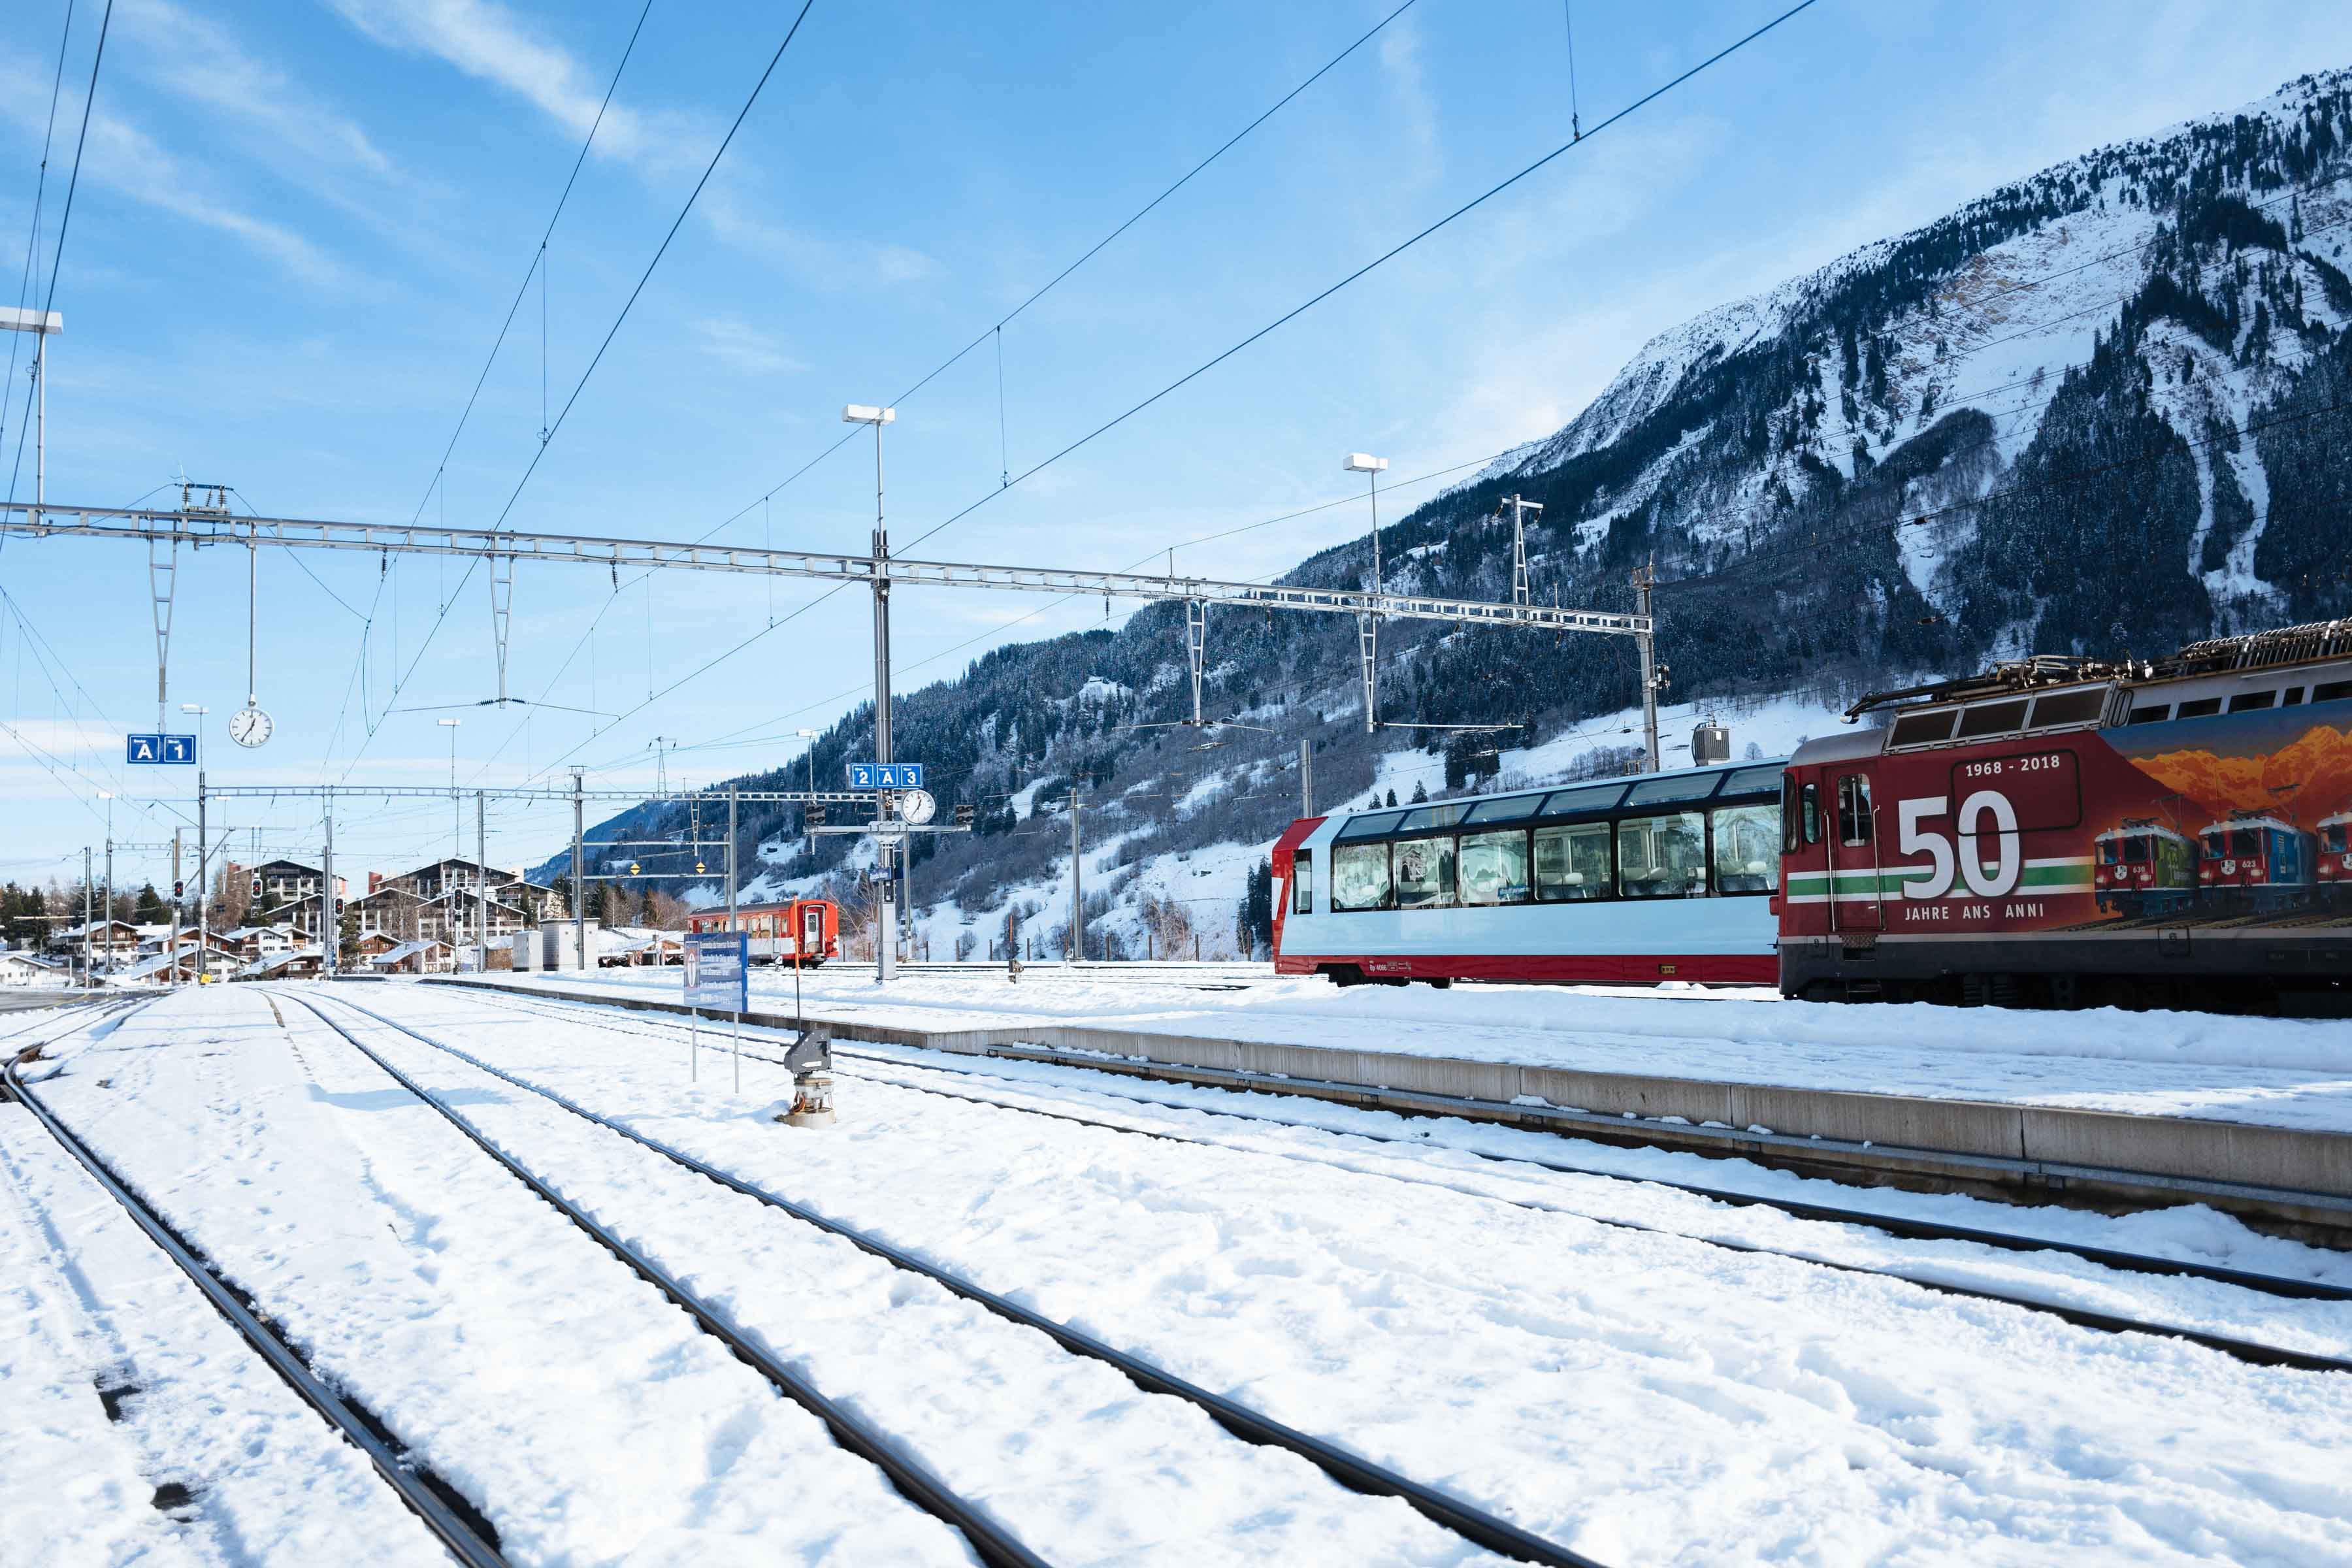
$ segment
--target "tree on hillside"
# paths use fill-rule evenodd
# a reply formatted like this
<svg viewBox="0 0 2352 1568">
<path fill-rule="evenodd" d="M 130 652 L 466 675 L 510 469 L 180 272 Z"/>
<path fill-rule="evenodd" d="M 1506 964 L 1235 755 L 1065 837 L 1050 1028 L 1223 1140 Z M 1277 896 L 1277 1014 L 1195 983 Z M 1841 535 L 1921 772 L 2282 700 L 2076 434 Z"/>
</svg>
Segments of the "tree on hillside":
<svg viewBox="0 0 2352 1568">
<path fill-rule="evenodd" d="M 136 924 L 163 924 L 169 921 L 169 909 L 152 882 L 142 885 L 134 898 L 131 918 Z"/>
</svg>

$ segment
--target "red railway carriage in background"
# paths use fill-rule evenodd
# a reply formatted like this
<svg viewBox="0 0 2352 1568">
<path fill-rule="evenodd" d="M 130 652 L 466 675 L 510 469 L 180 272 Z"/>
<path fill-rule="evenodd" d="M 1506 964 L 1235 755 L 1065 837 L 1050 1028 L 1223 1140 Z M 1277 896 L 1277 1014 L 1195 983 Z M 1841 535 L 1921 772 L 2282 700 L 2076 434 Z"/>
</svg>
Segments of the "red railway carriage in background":
<svg viewBox="0 0 2352 1568">
<path fill-rule="evenodd" d="M 2345 810 L 2320 819 L 2316 826 L 2319 856 L 2315 874 L 2323 900 L 2333 908 L 2352 907 L 2352 810 Z"/>
<path fill-rule="evenodd" d="M 2352 785 L 2352 620 L 2209 641 L 2148 664 L 2042 658 L 2000 667 L 1983 676 L 1864 698 L 1848 713 L 1886 712 L 1886 726 L 1809 742 L 1790 762 L 1785 781 L 1780 932 L 1780 988 L 1798 996 L 2011 1002 L 2159 1001 L 2337 1008 L 2352 996 L 2352 911 L 2319 889 L 2352 878 L 2345 850 L 2326 857 L 2320 846 L 2341 842 Z"/>
<path fill-rule="evenodd" d="M 790 901 L 738 906 L 731 929 L 727 910 L 720 908 L 696 912 L 688 917 L 689 930 L 696 932 L 740 930 L 746 933 L 750 960 L 756 963 L 795 963 L 813 968 L 839 956 L 838 910 L 833 902 L 824 900 L 793 900 Z"/>
</svg>

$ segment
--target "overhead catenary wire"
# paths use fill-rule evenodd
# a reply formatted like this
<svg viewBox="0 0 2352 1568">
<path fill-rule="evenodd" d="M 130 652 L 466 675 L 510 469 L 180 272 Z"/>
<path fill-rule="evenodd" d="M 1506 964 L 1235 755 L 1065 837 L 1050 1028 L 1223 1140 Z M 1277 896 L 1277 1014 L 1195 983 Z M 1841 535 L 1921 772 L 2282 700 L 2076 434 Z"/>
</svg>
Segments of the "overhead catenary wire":
<svg viewBox="0 0 2352 1568">
<path fill-rule="evenodd" d="M 1028 310 L 1363 46 L 1417 2 L 1404 1 L 1121 222 L 1013 308 L 890 400 L 893 406 L 905 403 L 992 336 L 998 346 L 998 385 L 1000 410 L 1001 486 L 1010 486 L 1009 447 L 1004 414 L 1002 329 Z M 845 445 L 857 434 L 854 429 L 840 436 L 761 496 L 698 536 L 696 542 L 705 542 L 748 515 L 754 506 L 763 509 L 763 540 L 767 524 L 765 509 L 775 497 Z M 557 671 L 556 680 L 569 668 L 610 605 L 609 599 L 592 618 L 591 626 Z M 833 597 L 841 588 L 834 587 L 819 593 L 793 613 L 794 616 Z M 484 763 L 485 768 L 512 742 L 513 731 Z M 771 584 L 769 616 L 775 623 Z"/>
<path fill-rule="evenodd" d="M 1610 115 L 1591 132 L 1559 146 L 1470 199 L 1199 365 L 1077 437 L 994 491 L 982 496 L 916 537 L 902 548 L 911 549 L 1139 414 L 1489 201 L 1534 174 L 1587 140 L 1601 133 L 1768 34 L 1812 5 L 1817 0 L 1801 1 Z"/>
<path fill-rule="evenodd" d="M 107 0 L 94 54 L 66 196 L 62 205 L 58 236 L 52 257 L 41 315 L 46 318 L 54 309 L 63 251 L 67 239 L 100 68 L 109 34 L 113 0 Z M 31 417 L 33 389 L 28 386 L 26 415 L 20 417 L 18 441 L 12 468 L 8 500 L 13 503 L 20 474 L 26 423 Z"/>
<path fill-rule="evenodd" d="M 47 175 L 58 107 L 61 100 L 62 77 L 70 38 L 75 6 L 74 0 L 68 1 L 53 80 L 51 102 L 46 118 L 42 151 L 28 228 L 27 244 L 16 304 L 20 313 L 26 306 L 34 279 L 34 265 L 37 253 Z M 13 387 L 21 334 L 11 333 L 7 379 L 0 384 L 0 439 L 5 439 L 7 390 Z"/>
<path fill-rule="evenodd" d="M 554 418 L 491 527 L 502 526 L 637 301 L 801 27 L 814 1 L 805 1 L 719 143 L 562 406 Z M 425 656 L 457 597 L 461 595 L 481 560 L 471 560 L 456 593 L 444 605 L 388 700 L 394 701 Z M 346 779 L 366 748 L 364 741 L 343 772 Z"/>
</svg>

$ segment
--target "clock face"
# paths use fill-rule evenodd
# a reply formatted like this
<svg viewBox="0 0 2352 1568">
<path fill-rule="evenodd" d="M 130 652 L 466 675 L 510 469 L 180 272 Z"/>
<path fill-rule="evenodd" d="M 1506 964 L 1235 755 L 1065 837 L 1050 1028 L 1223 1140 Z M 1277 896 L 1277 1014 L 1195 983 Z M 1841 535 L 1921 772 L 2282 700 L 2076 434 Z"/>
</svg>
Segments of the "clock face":
<svg viewBox="0 0 2352 1568">
<path fill-rule="evenodd" d="M 273 731 L 273 722 L 268 714 L 257 707 L 248 707 L 241 710 L 231 718 L 228 728 L 232 741 L 247 748 L 258 747 L 268 742 Z"/>
<path fill-rule="evenodd" d="M 898 798 L 898 816 L 908 824 L 919 826 L 929 823 L 935 813 L 936 805 L 934 797 L 925 791 L 918 789 L 903 792 Z"/>
</svg>

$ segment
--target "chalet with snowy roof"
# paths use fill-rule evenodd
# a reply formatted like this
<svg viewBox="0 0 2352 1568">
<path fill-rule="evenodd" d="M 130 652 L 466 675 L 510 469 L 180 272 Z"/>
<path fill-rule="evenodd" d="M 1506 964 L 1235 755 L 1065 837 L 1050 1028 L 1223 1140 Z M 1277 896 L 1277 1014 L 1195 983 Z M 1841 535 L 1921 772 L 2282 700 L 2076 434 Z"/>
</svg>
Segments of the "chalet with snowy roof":
<svg viewBox="0 0 2352 1568">
<path fill-rule="evenodd" d="M 76 924 L 59 929 L 48 940 L 51 952 L 69 954 L 78 960 L 86 948 L 100 964 L 137 956 L 140 943 L 139 928 L 127 921 L 96 920 L 87 925 Z"/>
<path fill-rule="evenodd" d="M 70 968 L 68 964 L 25 952 L 0 952 L 0 986 L 62 985 L 70 980 Z"/>
<path fill-rule="evenodd" d="M 292 951 L 297 944 L 293 928 L 284 925 L 248 925 L 215 934 L 220 942 L 243 961 L 251 963 L 278 956 Z"/>
<path fill-rule="evenodd" d="M 263 961 L 251 966 L 239 978 L 250 980 L 268 980 L 317 977 L 321 972 L 323 954 L 318 946 L 306 946 Z"/>
<path fill-rule="evenodd" d="M 397 943 L 385 951 L 369 956 L 365 961 L 367 968 L 373 973 L 416 974 L 449 972 L 454 966 L 454 955 L 448 944 L 438 941 L 419 940 Z"/>
<path fill-rule="evenodd" d="M 274 909 L 318 895 L 324 881 L 321 868 L 279 858 L 247 869 L 231 866 L 229 869 L 230 880 L 259 879 L 260 893 L 255 900 L 256 909 Z M 338 897 L 348 891 L 344 878 L 336 878 Z"/>
</svg>

